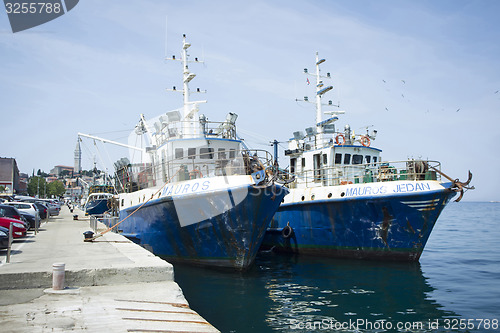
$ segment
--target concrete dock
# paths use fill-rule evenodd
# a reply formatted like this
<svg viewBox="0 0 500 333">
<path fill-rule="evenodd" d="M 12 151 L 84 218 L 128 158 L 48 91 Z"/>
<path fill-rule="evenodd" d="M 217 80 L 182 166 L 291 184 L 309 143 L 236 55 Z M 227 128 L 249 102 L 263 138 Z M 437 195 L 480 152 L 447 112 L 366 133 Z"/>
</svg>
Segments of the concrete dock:
<svg viewBox="0 0 500 333">
<path fill-rule="evenodd" d="M 63 207 L 59 216 L 50 218 L 47 222 L 42 224 L 38 235 L 30 232 L 25 239 L 14 241 L 10 263 L 6 263 L 6 250 L 0 250 L 0 332 L 65 332 L 69 331 L 112 332 L 220 332 L 191 309 L 180 288 L 174 281 L 174 271 L 172 265 L 120 235 L 110 232 L 92 242 L 84 242 L 83 232 L 90 230 L 89 221 L 80 210 L 70 213 L 68 207 Z M 58 291 L 52 289 L 52 267 L 54 263 L 65 263 L 65 289 Z M 73 220 L 73 214 L 78 214 L 78 220 Z"/>
</svg>

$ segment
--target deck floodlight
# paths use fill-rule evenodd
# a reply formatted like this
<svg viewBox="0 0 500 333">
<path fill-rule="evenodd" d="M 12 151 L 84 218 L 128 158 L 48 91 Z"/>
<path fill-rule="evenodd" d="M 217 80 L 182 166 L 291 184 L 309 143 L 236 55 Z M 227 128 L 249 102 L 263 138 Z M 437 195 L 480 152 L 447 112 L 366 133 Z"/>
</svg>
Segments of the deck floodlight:
<svg viewBox="0 0 500 333">
<path fill-rule="evenodd" d="M 328 102 L 328 105 L 332 105 L 332 101 L 330 99 Z"/>
<path fill-rule="evenodd" d="M 333 89 L 333 86 L 329 86 L 317 92 L 317 95 L 321 96 L 327 92 Z"/>
<path fill-rule="evenodd" d="M 327 134 L 331 134 L 335 133 L 335 124 L 325 124 L 323 127 L 323 133 Z"/>
<path fill-rule="evenodd" d="M 331 75 L 328 71 L 327 76 L 327 78 L 331 78 Z"/>
<path fill-rule="evenodd" d="M 235 124 L 235 122 L 238 116 L 236 113 L 229 112 L 226 118 L 226 121 L 232 124 Z"/>
<path fill-rule="evenodd" d="M 295 131 L 297 132 L 293 132 L 294 139 L 298 141 L 303 139 L 306 136 L 300 131 Z"/>
<path fill-rule="evenodd" d="M 188 82 L 189 82 L 197 75 L 193 73 L 189 73 L 189 74 L 185 81 Z"/>
<path fill-rule="evenodd" d="M 123 158 L 121 158 L 120 161 L 123 167 L 124 166 L 128 166 L 130 163 L 129 159 L 125 157 Z"/>
<path fill-rule="evenodd" d="M 326 61 L 325 59 L 321 59 L 315 64 L 318 65 Z"/>
<path fill-rule="evenodd" d="M 308 137 L 310 137 L 316 134 L 317 134 L 316 128 L 314 127 L 309 127 L 305 129 L 306 132 Z"/>
<path fill-rule="evenodd" d="M 306 101 L 308 101 L 308 96 L 304 96 L 304 101 L 308 102 Z"/>
<path fill-rule="evenodd" d="M 169 111 L 171 112 L 167 112 L 166 115 L 168 117 L 168 121 L 171 122 L 175 122 L 180 121 L 181 118 L 180 115 L 179 111 Z"/>
<path fill-rule="evenodd" d="M 306 68 L 304 68 L 304 73 L 308 73 L 308 69 Z"/>
</svg>

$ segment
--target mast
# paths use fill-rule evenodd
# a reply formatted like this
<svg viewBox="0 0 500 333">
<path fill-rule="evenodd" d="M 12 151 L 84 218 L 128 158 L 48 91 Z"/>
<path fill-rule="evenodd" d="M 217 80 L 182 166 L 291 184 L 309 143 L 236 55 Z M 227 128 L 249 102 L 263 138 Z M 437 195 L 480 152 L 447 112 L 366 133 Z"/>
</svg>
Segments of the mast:
<svg viewBox="0 0 500 333">
<path fill-rule="evenodd" d="M 316 80 L 316 126 L 318 138 L 321 142 L 323 138 L 323 127 L 321 126 L 322 118 L 322 108 L 321 97 L 327 92 L 333 89 L 333 86 L 328 86 L 324 88 L 324 84 L 321 78 L 330 78 L 330 73 L 327 73 L 326 77 L 321 76 L 320 64 L 326 61 L 325 59 L 320 59 L 318 51 L 316 53 L 316 74 L 315 72 Z"/>
<path fill-rule="evenodd" d="M 204 63 L 197 58 L 193 61 L 189 61 L 189 55 L 187 51 L 191 44 L 192 43 L 187 42 L 185 33 L 183 36 L 183 41 L 181 55 L 181 59 L 176 59 L 175 55 L 166 59 L 169 60 L 181 61 L 183 66 L 183 89 L 179 91 L 183 93 L 183 111 L 182 120 L 183 124 L 182 127 L 184 135 L 188 137 L 191 137 L 196 134 L 200 134 L 200 128 L 198 118 L 198 104 L 202 103 L 206 103 L 206 100 L 198 101 L 190 101 L 190 95 L 189 82 L 196 77 L 196 74 L 190 72 L 188 64 L 192 62 L 199 63 Z M 173 89 L 166 89 L 170 91 L 178 91 L 174 85 Z M 195 92 L 205 92 L 198 89 Z"/>
<path fill-rule="evenodd" d="M 327 60 L 323 59 L 320 59 L 318 51 L 316 54 L 315 61 L 316 73 L 309 73 L 306 67 L 304 70 L 304 73 L 315 77 L 316 85 L 316 94 L 314 102 L 310 101 L 307 97 L 304 97 L 304 101 L 314 103 L 316 108 L 316 136 L 317 142 L 322 142 L 324 134 L 324 130 L 322 120 L 322 105 L 321 99 L 323 95 L 333 89 L 333 86 L 324 86 L 323 79 L 332 79 L 329 72 L 326 76 L 322 76 L 321 73 L 320 65 Z M 330 100 L 328 104 L 328 106 L 333 106 Z M 342 112 L 338 111 L 334 113 Z M 330 111 L 325 113 L 331 113 Z"/>
</svg>

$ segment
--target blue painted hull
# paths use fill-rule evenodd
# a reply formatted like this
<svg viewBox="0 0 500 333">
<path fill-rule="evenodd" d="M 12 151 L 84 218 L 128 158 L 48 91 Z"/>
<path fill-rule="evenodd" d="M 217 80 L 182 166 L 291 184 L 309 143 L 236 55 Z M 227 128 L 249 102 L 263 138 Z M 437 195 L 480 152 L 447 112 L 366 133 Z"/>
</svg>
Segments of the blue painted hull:
<svg viewBox="0 0 500 333">
<path fill-rule="evenodd" d="M 85 211 L 87 215 L 100 215 L 109 210 L 108 204 L 108 200 L 106 199 L 100 199 L 89 202 L 86 206 L 86 207 Z"/>
<path fill-rule="evenodd" d="M 131 214 L 138 206 L 133 206 L 120 211 L 120 220 L 129 215 L 131 216 L 122 222 L 119 227 L 123 234 L 155 254 L 173 262 L 180 261 L 192 264 L 220 267 L 233 268 L 239 270 L 244 270 L 252 264 L 263 239 L 266 230 L 281 201 L 288 191 L 280 186 L 274 185 L 266 188 L 247 186 L 237 189 L 175 197 L 168 196 L 150 201 L 135 213 Z M 202 209 L 203 205 L 214 206 L 225 204 L 217 201 L 224 194 L 235 194 L 239 191 L 246 194 L 241 201 L 220 214 L 188 225 L 182 218 L 186 212 L 178 212 L 179 207 L 187 207 L 194 211 Z"/>
<path fill-rule="evenodd" d="M 278 251 L 343 258 L 351 258 L 408 261 L 418 261 L 433 228 L 443 208 L 456 193 L 448 189 L 412 194 L 408 193 L 381 197 L 371 197 L 313 201 L 282 205 L 273 218 L 263 242 L 263 249 L 273 248 Z M 283 234 L 283 230 L 288 224 L 294 230 L 287 239 Z"/>
</svg>

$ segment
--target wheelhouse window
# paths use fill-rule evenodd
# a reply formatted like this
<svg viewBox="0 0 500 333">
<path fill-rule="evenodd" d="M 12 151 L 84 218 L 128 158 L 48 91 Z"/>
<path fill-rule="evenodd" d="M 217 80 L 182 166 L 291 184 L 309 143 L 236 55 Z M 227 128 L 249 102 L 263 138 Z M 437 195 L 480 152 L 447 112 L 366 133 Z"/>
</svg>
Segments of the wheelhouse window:
<svg viewBox="0 0 500 333">
<path fill-rule="evenodd" d="M 219 148 L 218 151 L 218 159 L 226 159 L 226 155 L 225 148 Z"/>
<path fill-rule="evenodd" d="M 188 158 L 191 159 L 195 159 L 196 155 L 196 148 L 188 148 Z"/>
<path fill-rule="evenodd" d="M 236 156 L 236 150 L 234 149 L 230 149 L 229 154 L 230 159 L 234 159 Z"/>
<path fill-rule="evenodd" d="M 200 148 L 200 158 L 203 159 L 213 159 L 213 155 L 214 149 L 212 148 Z"/>
<path fill-rule="evenodd" d="M 302 168 L 305 168 L 306 164 L 306 162 L 305 158 L 302 158 L 301 160 L 301 164 Z"/>
<path fill-rule="evenodd" d="M 344 154 L 344 163 L 345 165 L 349 165 L 351 160 L 351 154 Z"/>
<path fill-rule="evenodd" d="M 373 158 L 373 163 L 376 164 L 377 162 L 377 158 L 375 155 Z"/>
<path fill-rule="evenodd" d="M 175 151 L 175 157 L 176 159 L 183 158 L 183 148 L 176 148 Z"/>
<path fill-rule="evenodd" d="M 358 154 L 354 154 L 352 157 L 352 164 L 362 164 L 363 162 L 363 156 Z"/>
<path fill-rule="evenodd" d="M 323 165 L 325 165 L 325 167 L 328 163 L 328 158 L 327 154 L 324 154 L 323 157 Z"/>
<path fill-rule="evenodd" d="M 370 164 L 371 160 L 371 156 L 370 155 L 366 155 L 365 158 L 365 162 L 366 164 Z"/>
<path fill-rule="evenodd" d="M 342 162 L 342 154 L 340 153 L 336 153 L 335 155 L 335 159 L 334 163 L 337 164 L 341 164 Z"/>
</svg>

